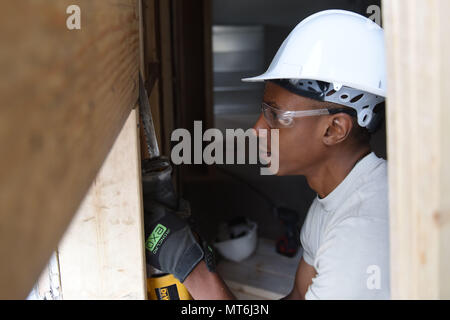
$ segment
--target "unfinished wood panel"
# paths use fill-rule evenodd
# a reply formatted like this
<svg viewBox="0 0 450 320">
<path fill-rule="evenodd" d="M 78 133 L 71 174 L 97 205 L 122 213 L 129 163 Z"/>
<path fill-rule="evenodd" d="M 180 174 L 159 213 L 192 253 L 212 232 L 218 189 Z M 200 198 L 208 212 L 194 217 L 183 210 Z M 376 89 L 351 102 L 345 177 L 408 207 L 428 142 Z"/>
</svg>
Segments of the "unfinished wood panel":
<svg viewBox="0 0 450 320">
<path fill-rule="evenodd" d="M 62 299 L 62 291 L 60 277 L 58 256 L 58 252 L 56 250 L 51 257 L 49 261 L 42 272 L 38 280 L 33 289 L 27 298 L 29 300 L 58 300 Z"/>
<path fill-rule="evenodd" d="M 138 124 L 137 110 L 133 110 L 130 115 L 112 149 L 60 244 L 58 252 L 63 299 L 146 299 L 146 280 L 143 223 L 140 159 Z"/>
<path fill-rule="evenodd" d="M 0 298 L 25 298 L 45 265 L 89 187 L 138 97 L 139 37 L 137 0 L 92 1 L 88 0 L 22 0 L 3 2 L 0 14 L 0 36 L 4 45 L 0 51 L 0 68 L 3 80 L 0 84 L 2 103 L 0 110 L 0 143 L 3 151 L 0 158 L 0 279 Z M 69 16 L 66 12 L 67 6 L 77 4 L 81 10 L 81 30 L 67 30 L 66 21 Z"/>
<path fill-rule="evenodd" d="M 450 91 L 450 22 L 447 17 L 450 7 L 450 2 L 446 0 L 398 0 L 394 1 L 383 1 L 383 14 L 386 37 L 388 68 L 387 124 L 390 196 L 391 290 L 393 299 L 450 299 L 450 275 L 448 271 L 450 256 L 448 245 L 450 241 L 450 169 L 450 145 L 447 138 L 450 125 L 450 113 L 448 104 Z"/>
</svg>

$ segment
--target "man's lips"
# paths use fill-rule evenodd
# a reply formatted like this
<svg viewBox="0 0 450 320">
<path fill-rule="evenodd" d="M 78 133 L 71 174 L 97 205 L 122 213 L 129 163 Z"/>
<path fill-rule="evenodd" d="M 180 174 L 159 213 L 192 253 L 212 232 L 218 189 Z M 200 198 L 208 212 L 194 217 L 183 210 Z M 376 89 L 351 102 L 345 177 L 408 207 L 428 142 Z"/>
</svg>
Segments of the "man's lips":
<svg viewBox="0 0 450 320">
<path fill-rule="evenodd" d="M 272 159 L 271 158 L 271 151 L 267 151 L 263 150 L 260 149 L 259 155 L 260 159 L 262 162 L 263 166 L 268 167 L 270 164 Z"/>
</svg>

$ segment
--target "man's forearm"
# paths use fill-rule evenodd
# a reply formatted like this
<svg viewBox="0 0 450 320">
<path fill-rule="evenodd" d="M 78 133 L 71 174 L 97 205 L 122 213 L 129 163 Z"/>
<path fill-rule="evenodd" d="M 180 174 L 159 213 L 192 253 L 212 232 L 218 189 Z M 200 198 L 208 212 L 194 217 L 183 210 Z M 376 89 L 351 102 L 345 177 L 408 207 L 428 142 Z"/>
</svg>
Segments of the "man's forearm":
<svg viewBox="0 0 450 320">
<path fill-rule="evenodd" d="M 216 273 L 208 270 L 204 261 L 201 261 L 192 271 L 183 283 L 186 287 L 194 299 L 199 300 L 231 300 L 236 299 L 220 276 Z"/>
</svg>

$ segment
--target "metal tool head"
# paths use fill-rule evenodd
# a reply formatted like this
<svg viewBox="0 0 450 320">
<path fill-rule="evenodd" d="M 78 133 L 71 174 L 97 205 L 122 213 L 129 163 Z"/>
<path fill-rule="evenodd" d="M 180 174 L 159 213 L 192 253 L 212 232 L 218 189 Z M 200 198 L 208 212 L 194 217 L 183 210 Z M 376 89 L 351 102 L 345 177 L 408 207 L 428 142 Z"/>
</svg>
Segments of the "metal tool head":
<svg viewBox="0 0 450 320">
<path fill-rule="evenodd" d="M 141 74 L 139 74 L 139 86 L 140 114 L 144 128 L 146 138 L 146 142 L 149 154 L 151 159 L 160 157 L 160 153 L 156 136 L 153 122 L 152 118 L 150 105 L 146 88 L 143 80 Z"/>
</svg>

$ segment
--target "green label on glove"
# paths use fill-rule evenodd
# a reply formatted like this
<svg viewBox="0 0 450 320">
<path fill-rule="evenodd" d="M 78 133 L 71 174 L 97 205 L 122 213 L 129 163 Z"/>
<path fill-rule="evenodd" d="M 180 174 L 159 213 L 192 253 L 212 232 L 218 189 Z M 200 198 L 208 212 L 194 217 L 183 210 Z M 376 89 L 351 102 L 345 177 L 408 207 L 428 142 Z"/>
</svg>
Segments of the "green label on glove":
<svg viewBox="0 0 450 320">
<path fill-rule="evenodd" d="M 170 231 L 166 227 L 161 224 L 158 224 L 154 229 L 148 238 L 146 242 L 146 248 L 152 252 L 154 255 L 157 252 L 164 239 L 165 239 Z"/>
</svg>

